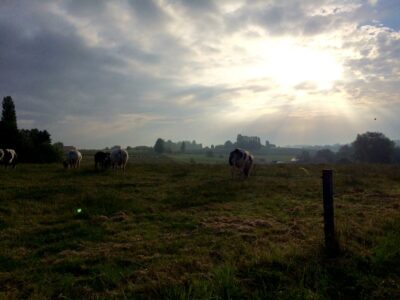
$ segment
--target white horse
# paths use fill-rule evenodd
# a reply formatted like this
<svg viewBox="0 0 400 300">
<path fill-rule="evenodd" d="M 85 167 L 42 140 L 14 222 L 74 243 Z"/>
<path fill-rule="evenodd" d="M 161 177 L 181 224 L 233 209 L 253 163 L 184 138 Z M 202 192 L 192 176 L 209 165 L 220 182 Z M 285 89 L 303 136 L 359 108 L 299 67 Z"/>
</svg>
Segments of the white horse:
<svg viewBox="0 0 400 300">
<path fill-rule="evenodd" d="M 116 148 L 111 149 L 111 153 L 110 156 L 111 160 L 111 164 L 113 168 L 120 168 L 124 170 L 125 170 L 129 156 L 127 151 L 118 147 L 114 147 Z"/>
<path fill-rule="evenodd" d="M 66 160 L 64 160 L 63 164 L 65 168 L 68 168 L 68 166 L 71 168 L 78 168 L 80 167 L 80 163 L 82 159 L 82 154 L 77 150 L 72 150 L 68 152 L 66 156 Z"/>
</svg>

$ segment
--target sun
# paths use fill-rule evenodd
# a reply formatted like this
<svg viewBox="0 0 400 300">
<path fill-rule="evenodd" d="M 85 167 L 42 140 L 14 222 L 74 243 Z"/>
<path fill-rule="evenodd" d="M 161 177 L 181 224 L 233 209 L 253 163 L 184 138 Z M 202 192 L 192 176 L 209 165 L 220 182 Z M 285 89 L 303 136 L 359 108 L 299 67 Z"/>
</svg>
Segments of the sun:
<svg viewBox="0 0 400 300">
<path fill-rule="evenodd" d="M 322 90 L 330 89 L 334 82 L 342 78 L 343 69 L 341 64 L 335 56 L 331 53 L 315 47 L 307 47 L 302 45 L 298 45 L 294 42 L 289 40 L 277 40 L 279 41 L 262 42 L 248 50 L 257 58 L 256 63 L 248 71 L 250 77 L 269 77 L 277 83 L 285 87 L 293 87 L 303 83 L 307 83 L 315 88 Z"/>
<path fill-rule="evenodd" d="M 216 84 L 235 86 L 242 86 L 254 81 L 265 80 L 276 84 L 284 89 L 290 90 L 300 84 L 306 83 L 311 88 L 321 90 L 327 90 L 333 87 L 334 82 L 341 79 L 343 75 L 343 64 L 334 49 L 315 43 L 306 44 L 294 38 L 260 38 L 252 39 L 236 36 L 221 42 L 220 47 L 221 51 L 207 56 L 199 55 L 197 62 L 205 66 L 200 73 L 196 72 L 188 77 L 191 83 L 199 83 L 207 85 Z"/>
</svg>

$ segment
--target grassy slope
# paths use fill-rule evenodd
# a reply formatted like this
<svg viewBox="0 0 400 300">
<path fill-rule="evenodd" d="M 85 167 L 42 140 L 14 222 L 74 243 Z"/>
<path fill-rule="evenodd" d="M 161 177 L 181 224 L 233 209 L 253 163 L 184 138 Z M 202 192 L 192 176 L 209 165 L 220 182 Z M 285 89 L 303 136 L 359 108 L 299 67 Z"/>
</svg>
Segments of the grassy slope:
<svg viewBox="0 0 400 300">
<path fill-rule="evenodd" d="M 163 159 L 161 164 L 130 164 L 125 174 L 115 171 L 95 172 L 91 164 L 85 165 L 79 170 L 62 170 L 59 165 L 20 165 L 16 171 L 0 171 L 0 298 L 121 298 L 219 299 L 268 298 L 276 299 L 373 298 L 395 299 L 400 297 L 400 181 L 400 171 L 397 167 L 379 166 L 335 166 L 335 203 L 337 228 L 342 250 L 341 255 L 334 259 L 325 257 L 321 250 L 323 237 L 320 177 L 321 166 L 262 166 L 258 166 L 249 181 L 230 181 L 228 166 L 175 164 Z"/>
</svg>

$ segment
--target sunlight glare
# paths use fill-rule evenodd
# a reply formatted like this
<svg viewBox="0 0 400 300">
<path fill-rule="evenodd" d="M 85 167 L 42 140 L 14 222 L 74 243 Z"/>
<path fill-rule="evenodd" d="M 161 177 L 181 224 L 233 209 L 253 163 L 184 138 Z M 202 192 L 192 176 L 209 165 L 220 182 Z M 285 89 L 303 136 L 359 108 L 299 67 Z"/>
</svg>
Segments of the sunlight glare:
<svg viewBox="0 0 400 300">
<path fill-rule="evenodd" d="M 304 82 L 312 82 L 319 90 L 325 90 L 330 89 L 335 81 L 340 79 L 342 75 L 342 67 L 332 54 L 328 53 L 316 48 L 309 48 L 297 45 L 293 41 L 284 40 L 273 43 L 263 43 L 253 52 L 258 52 L 259 63 L 252 71 L 254 77 L 270 76 L 277 83 L 287 87 L 292 87 Z"/>
</svg>

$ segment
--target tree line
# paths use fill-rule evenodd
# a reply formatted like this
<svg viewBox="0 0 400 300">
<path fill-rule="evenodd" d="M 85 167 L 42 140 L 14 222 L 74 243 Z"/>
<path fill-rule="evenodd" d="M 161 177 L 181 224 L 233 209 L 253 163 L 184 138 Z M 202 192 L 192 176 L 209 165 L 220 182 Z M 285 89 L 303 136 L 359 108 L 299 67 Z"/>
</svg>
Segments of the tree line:
<svg viewBox="0 0 400 300">
<path fill-rule="evenodd" d="M 204 153 L 208 156 L 212 156 L 216 153 L 221 154 L 225 154 L 236 148 L 242 148 L 256 153 L 269 154 L 269 153 L 290 155 L 290 153 L 294 153 L 295 159 L 298 163 L 354 163 L 358 162 L 363 163 L 400 163 L 400 148 L 395 146 L 395 142 L 386 137 L 383 133 L 377 132 L 367 132 L 362 134 L 358 134 L 355 140 L 349 144 L 343 145 L 335 152 L 330 149 L 310 150 L 306 149 L 284 148 L 278 147 L 266 140 L 265 145 L 262 144 L 260 138 L 255 136 L 247 136 L 238 134 L 235 142 L 227 141 L 221 145 L 206 147 L 200 147 L 195 150 L 189 148 L 191 142 L 182 142 L 174 143 L 170 141 L 166 142 L 162 139 L 158 138 L 153 148 L 156 153 L 183 153 L 188 152 L 193 153 L 200 152 Z"/>
<path fill-rule="evenodd" d="M 261 142 L 261 139 L 256 136 L 247 136 L 238 134 L 235 142 L 228 140 L 223 144 L 219 145 L 212 145 L 209 147 L 203 147 L 201 143 L 198 145 L 194 139 L 192 142 L 188 141 L 183 141 L 174 143 L 170 140 L 166 141 L 164 139 L 160 138 L 157 139 L 153 148 L 156 153 L 173 153 L 182 152 L 180 153 L 189 152 L 218 152 L 218 153 L 230 151 L 236 148 L 241 148 L 252 151 L 260 151 L 265 150 L 277 147 L 273 144 L 272 144 L 267 140 L 264 146 Z"/>
<path fill-rule="evenodd" d="M 367 132 L 362 134 L 358 134 L 356 138 L 352 143 L 341 146 L 337 152 L 334 152 L 329 149 L 322 149 L 317 151 L 313 154 L 305 150 L 299 155 L 297 157 L 298 162 L 303 163 L 352 163 L 356 162 L 363 163 L 381 163 L 385 164 L 394 163 L 400 163 L 400 148 L 395 146 L 395 142 L 391 140 L 382 133 L 378 132 Z"/>
<path fill-rule="evenodd" d="M 12 97 L 8 96 L 3 98 L 2 107 L 2 114 L 0 122 L 0 148 L 7 149 L 15 149 L 17 152 L 19 161 L 23 162 L 38 163 L 48 163 L 61 161 L 63 156 L 63 152 L 61 147 L 56 145 L 52 145 L 50 133 L 46 130 L 40 130 L 35 128 L 31 129 L 18 129 L 15 106 Z"/>
</svg>

